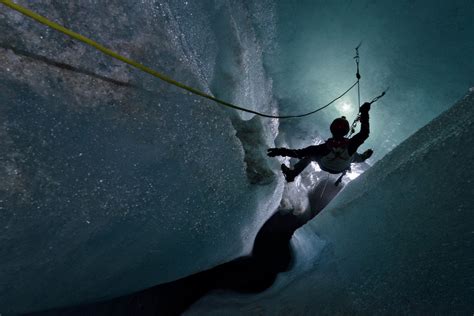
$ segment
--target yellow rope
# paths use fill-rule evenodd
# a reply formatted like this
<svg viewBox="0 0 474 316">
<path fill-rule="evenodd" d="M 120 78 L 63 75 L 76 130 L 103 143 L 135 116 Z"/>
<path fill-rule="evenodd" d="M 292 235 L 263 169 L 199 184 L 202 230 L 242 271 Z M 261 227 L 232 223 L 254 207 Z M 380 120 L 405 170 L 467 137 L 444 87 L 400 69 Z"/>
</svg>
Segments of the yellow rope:
<svg viewBox="0 0 474 316">
<path fill-rule="evenodd" d="M 307 116 L 325 108 L 344 95 L 356 85 L 354 84 L 340 96 L 336 98 L 328 104 L 314 111 L 300 115 L 282 116 L 275 116 L 257 112 L 249 109 L 243 108 L 233 104 L 214 97 L 194 88 L 181 83 L 146 66 L 140 63 L 125 57 L 86 37 L 70 30 L 34 12 L 9 0 L 0 0 L 1 3 L 37 21 L 38 22 L 67 35 L 70 37 L 89 45 L 107 55 L 130 65 L 142 71 L 152 75 L 164 81 L 197 95 L 211 100 L 228 107 L 239 110 L 270 118 L 290 118 Z"/>
</svg>

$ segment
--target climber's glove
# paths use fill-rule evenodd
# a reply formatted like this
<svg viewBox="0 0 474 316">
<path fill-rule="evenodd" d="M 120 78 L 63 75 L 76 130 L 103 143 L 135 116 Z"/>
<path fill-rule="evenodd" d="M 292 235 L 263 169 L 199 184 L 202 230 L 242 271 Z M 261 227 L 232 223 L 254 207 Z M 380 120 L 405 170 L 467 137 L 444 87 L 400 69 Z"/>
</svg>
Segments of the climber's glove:
<svg viewBox="0 0 474 316">
<path fill-rule="evenodd" d="M 267 154 L 269 157 L 282 156 L 284 153 L 284 148 L 270 148 L 267 150 Z"/>
<path fill-rule="evenodd" d="M 368 113 L 370 110 L 371 104 L 368 102 L 364 103 L 360 108 L 360 112 L 363 113 Z"/>
</svg>

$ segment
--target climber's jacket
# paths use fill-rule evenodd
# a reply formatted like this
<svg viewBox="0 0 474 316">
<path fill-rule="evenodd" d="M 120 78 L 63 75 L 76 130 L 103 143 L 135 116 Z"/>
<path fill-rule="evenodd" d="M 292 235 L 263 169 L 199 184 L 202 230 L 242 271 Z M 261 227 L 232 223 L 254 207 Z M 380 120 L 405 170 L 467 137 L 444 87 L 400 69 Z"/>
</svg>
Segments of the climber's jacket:
<svg viewBox="0 0 474 316">
<path fill-rule="evenodd" d="M 349 168 L 352 161 L 353 157 L 360 145 L 362 145 L 369 136 L 370 131 L 369 122 L 369 109 L 365 108 L 361 108 L 360 120 L 361 126 L 361 131 L 349 139 L 344 137 L 338 138 L 330 138 L 323 144 L 311 146 L 301 149 L 297 149 L 277 148 L 277 155 L 292 157 L 302 159 L 310 158 L 312 160 L 317 161 L 323 170 L 333 173 L 339 173 Z"/>
</svg>

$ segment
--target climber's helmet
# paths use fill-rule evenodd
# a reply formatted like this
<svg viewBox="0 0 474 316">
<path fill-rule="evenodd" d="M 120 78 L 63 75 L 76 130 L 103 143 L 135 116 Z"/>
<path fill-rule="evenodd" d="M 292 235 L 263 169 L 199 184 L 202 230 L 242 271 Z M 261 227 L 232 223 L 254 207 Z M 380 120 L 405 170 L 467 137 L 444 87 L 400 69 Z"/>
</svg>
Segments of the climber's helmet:
<svg viewBox="0 0 474 316">
<path fill-rule="evenodd" d="M 332 122 L 330 126 L 330 130 L 333 135 L 333 137 L 338 138 L 344 137 L 345 135 L 349 133 L 350 127 L 349 123 L 344 115 L 341 117 L 336 119 Z"/>
</svg>

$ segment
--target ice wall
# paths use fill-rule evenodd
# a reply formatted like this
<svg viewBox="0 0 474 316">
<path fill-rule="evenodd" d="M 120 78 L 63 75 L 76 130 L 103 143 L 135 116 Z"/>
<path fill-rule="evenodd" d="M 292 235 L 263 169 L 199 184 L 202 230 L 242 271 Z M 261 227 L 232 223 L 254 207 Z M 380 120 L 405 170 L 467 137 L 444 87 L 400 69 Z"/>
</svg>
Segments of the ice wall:
<svg viewBox="0 0 474 316">
<path fill-rule="evenodd" d="M 473 168 L 469 165 L 474 159 L 474 137 L 472 132 L 474 117 L 474 93 L 472 92 L 450 109 L 421 129 L 353 182 L 319 215 L 296 234 L 293 243 L 296 254 L 295 268 L 280 277 L 280 281 L 271 289 L 257 296 L 238 296 L 228 293 L 215 294 L 203 299 L 189 311 L 189 315 L 212 314 L 218 315 L 227 314 L 266 315 L 289 314 L 301 315 L 368 314 L 408 315 L 413 314 L 470 314 L 474 308 L 473 298 L 474 278 L 472 267 L 474 234 L 472 225 L 474 221 Z"/>
<path fill-rule="evenodd" d="M 0 5 L 0 313 L 23 312 L 79 303 L 121 295 L 204 270 L 248 252 L 257 230 L 275 208 L 281 194 L 281 178 L 278 182 L 265 160 L 256 156 L 249 158 L 249 148 L 263 153 L 276 135 L 275 122 L 252 119 L 248 124 L 236 113 L 182 92 L 150 76 L 134 70 Z M 261 50 L 271 32 L 264 36 L 257 16 L 260 10 L 271 11 L 264 1 L 250 7 L 226 1 L 116 1 L 17 1 L 41 14 L 180 81 L 264 112 L 271 107 L 271 83 L 263 73 Z M 220 66 L 222 56 L 230 56 L 234 68 L 230 69 Z M 218 18 L 233 23 L 214 26 Z M 266 23 L 272 23 L 272 15 L 267 15 Z"/>
<path fill-rule="evenodd" d="M 0 313 L 49 308 L 119 295 L 187 275 L 237 257 L 249 250 L 257 230 L 280 201 L 282 187 L 271 170 L 265 151 L 280 130 L 280 142 L 302 147 L 328 136 L 327 123 L 337 115 L 353 115 L 354 106 L 345 111 L 344 102 L 316 117 L 279 126 L 277 122 L 228 111 L 199 98 L 195 98 L 117 62 L 0 6 Z M 17 0 L 21 4 L 176 79 L 227 100 L 265 112 L 299 113 L 332 98 L 353 79 L 353 47 L 363 38 L 363 99 L 390 85 L 391 102 L 376 104 L 380 111 L 373 111 L 374 142 L 378 158 L 445 108 L 472 81 L 472 36 L 473 26 L 471 1 L 442 2 L 422 1 L 273 1 L 269 0 L 137 1 L 37 1 Z M 296 236 L 307 251 L 299 252 L 299 258 L 315 258 L 311 240 L 321 241 L 312 234 L 309 240 L 302 229 Z M 354 104 L 354 94 L 342 101 Z M 302 261 L 307 270 L 313 261 Z M 332 287 L 327 293 L 342 293 Z"/>
</svg>

